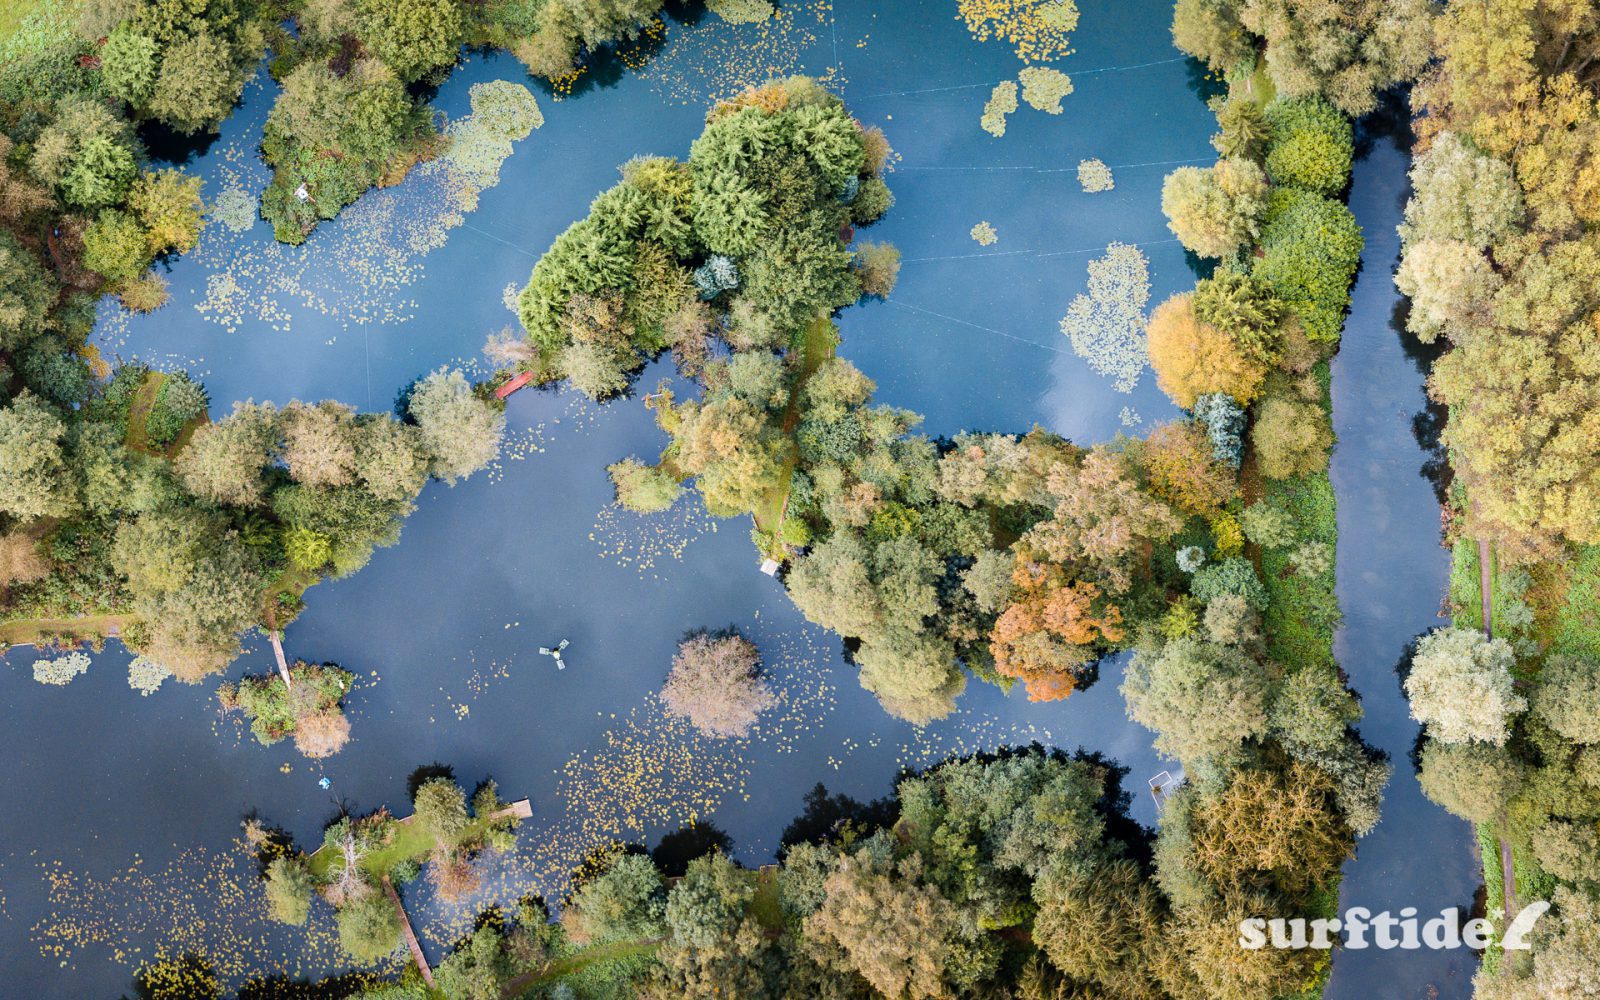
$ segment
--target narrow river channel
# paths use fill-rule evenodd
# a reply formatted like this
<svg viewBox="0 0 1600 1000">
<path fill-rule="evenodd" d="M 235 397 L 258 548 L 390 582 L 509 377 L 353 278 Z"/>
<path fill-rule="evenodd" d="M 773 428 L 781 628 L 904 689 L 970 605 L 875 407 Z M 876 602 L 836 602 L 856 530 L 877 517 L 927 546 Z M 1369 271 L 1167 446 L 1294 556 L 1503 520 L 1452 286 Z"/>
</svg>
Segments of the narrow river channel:
<svg viewBox="0 0 1600 1000">
<path fill-rule="evenodd" d="M 1408 123 L 1401 106 L 1387 105 L 1361 124 L 1349 203 L 1365 234 L 1365 248 L 1339 353 L 1333 363 L 1332 390 L 1337 441 L 1330 472 L 1338 503 L 1337 591 L 1345 622 L 1335 637 L 1335 654 L 1366 709 L 1359 730 L 1369 744 L 1387 753 L 1395 767 L 1377 828 L 1358 844 L 1356 860 L 1346 863 L 1339 910 L 1362 906 L 1375 913 L 1415 907 L 1420 921 L 1457 906 L 1465 920 L 1481 880 L 1469 826 L 1423 798 L 1412 756 L 1420 728 L 1410 717 L 1399 673 L 1417 636 L 1447 622 L 1439 615 L 1449 576 L 1449 553 L 1440 546 L 1439 504 L 1427 475 L 1434 457 L 1427 428 L 1433 425 L 1423 384 L 1430 355 L 1404 329 L 1404 304 L 1391 279 L 1401 251 L 1397 231 L 1409 189 Z M 1470 951 L 1347 949 L 1336 951 L 1327 1000 L 1451 1000 L 1470 997 L 1476 958 Z"/>
</svg>

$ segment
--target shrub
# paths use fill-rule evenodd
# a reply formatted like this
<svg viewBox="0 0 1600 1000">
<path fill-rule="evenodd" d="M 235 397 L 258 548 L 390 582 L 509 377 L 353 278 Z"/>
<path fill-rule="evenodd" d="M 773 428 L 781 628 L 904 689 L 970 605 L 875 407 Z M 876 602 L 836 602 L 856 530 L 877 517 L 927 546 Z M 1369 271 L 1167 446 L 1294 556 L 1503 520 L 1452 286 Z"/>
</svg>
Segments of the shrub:
<svg viewBox="0 0 1600 1000">
<path fill-rule="evenodd" d="M 1241 519 L 1241 525 L 1246 537 L 1253 543 L 1265 548 L 1283 548 L 1295 540 L 1296 528 L 1293 517 L 1279 506 L 1265 502 L 1257 502 L 1246 508 Z"/>
<path fill-rule="evenodd" d="M 1221 393 L 1210 393 L 1197 398 L 1192 411 L 1193 415 L 1206 429 L 1216 459 L 1236 469 L 1241 465 L 1243 446 L 1242 437 L 1245 421 L 1244 409 L 1229 396 Z"/>
<path fill-rule="evenodd" d="M 1204 549 L 1199 546 L 1192 545 L 1178 549 L 1176 553 L 1176 563 L 1179 569 L 1185 573 L 1194 573 L 1205 564 L 1206 558 Z"/>
<path fill-rule="evenodd" d="M 1238 521 L 1233 515 L 1223 512 L 1211 521 L 1210 525 L 1216 554 L 1225 557 L 1237 556 L 1242 552 L 1244 541 L 1242 530 Z"/>
<path fill-rule="evenodd" d="M 1320 541 L 1307 541 L 1298 547 L 1290 557 L 1297 571 L 1302 575 L 1312 577 L 1322 576 L 1332 571 L 1334 563 L 1334 550 L 1328 543 Z"/>
<path fill-rule="evenodd" d="M 1343 189 L 1348 182 L 1353 154 L 1353 135 L 1350 120 L 1320 96 L 1306 98 L 1273 100 L 1265 110 L 1270 137 L 1266 159 L 1267 170 L 1274 183 L 1296 186 L 1325 195 L 1333 195 Z"/>
<path fill-rule="evenodd" d="M 1268 594 L 1250 562 L 1240 557 L 1231 557 L 1204 567 L 1197 571 L 1191 579 L 1190 593 L 1198 601 L 1208 604 L 1216 598 L 1226 595 L 1233 595 L 1243 598 L 1253 609 L 1263 611 L 1268 605 Z"/>
<path fill-rule="evenodd" d="M 164 376 L 146 421 L 146 439 L 158 447 L 166 447 L 175 441 L 186 424 L 206 411 L 209 400 L 202 385 L 190 379 L 186 373 L 176 372 Z"/>
<path fill-rule="evenodd" d="M 113 282 L 129 281 L 139 276 L 150 264 L 152 259 L 144 228 L 132 214 L 118 210 L 110 209 L 100 213 L 84 232 L 84 265 Z"/>
</svg>

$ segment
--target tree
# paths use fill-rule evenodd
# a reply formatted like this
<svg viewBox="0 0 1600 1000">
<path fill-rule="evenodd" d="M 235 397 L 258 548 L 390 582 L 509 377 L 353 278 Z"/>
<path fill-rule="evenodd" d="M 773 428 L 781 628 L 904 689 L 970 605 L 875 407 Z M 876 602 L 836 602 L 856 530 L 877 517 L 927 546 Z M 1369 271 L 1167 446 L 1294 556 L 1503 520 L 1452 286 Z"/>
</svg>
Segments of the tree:
<svg viewBox="0 0 1600 1000">
<path fill-rule="evenodd" d="M 662 928 L 664 885 L 660 874 L 648 856 L 637 854 L 618 854 L 612 858 L 603 872 L 586 881 L 575 890 L 562 914 L 562 921 L 575 943 L 586 943 L 657 936 Z"/>
<path fill-rule="evenodd" d="M 291 476 L 298 482 L 317 487 L 334 487 L 347 485 L 354 480 L 356 461 L 356 428 L 353 409 L 329 400 L 315 405 L 294 401 L 284 408 L 280 418 L 283 436 L 283 457 Z"/>
<path fill-rule="evenodd" d="M 511 940 L 492 924 L 478 928 L 437 967 L 435 975 L 440 992 L 454 1000 L 499 1000 L 521 969 L 508 952 Z"/>
<path fill-rule="evenodd" d="M 414 820 L 438 842 L 446 848 L 457 847 L 470 826 L 465 795 L 459 784 L 447 777 L 435 777 L 420 785 L 413 798 Z"/>
<path fill-rule="evenodd" d="M 141 173 L 129 194 L 129 205 L 143 226 L 151 254 L 160 254 L 172 251 L 184 253 L 195 247 L 202 225 L 201 178 L 187 176 L 176 169 Z"/>
<path fill-rule="evenodd" d="M 1134 863 L 1127 860 L 1110 861 L 1090 870 L 1077 870 L 1064 864 L 1049 867 L 1032 888 L 1039 909 L 1032 927 L 1033 940 L 1056 967 L 1075 980 L 1099 984 L 1113 995 L 1145 995 L 1152 989 L 1150 964 L 1152 951 L 1159 947 L 1164 933 L 1159 893 Z"/>
<path fill-rule="evenodd" d="M 1017 554 L 1010 602 L 995 621 L 990 648 L 998 674 L 1024 681 L 1031 701 L 1062 699 L 1075 689 L 1088 665 L 1097 658 L 1096 645 L 1118 642 L 1123 638 L 1121 610 L 1103 597 L 1100 587 L 1090 582 L 1068 579 L 1062 568 L 1034 561 L 1024 552 Z"/>
<path fill-rule="evenodd" d="M 357 7 L 357 25 L 362 42 L 388 65 L 402 81 L 409 83 L 454 62 L 463 36 L 462 16 L 456 0 L 359 0 Z"/>
<path fill-rule="evenodd" d="M 820 908 L 804 920 L 805 935 L 831 942 L 842 950 L 850 966 L 885 997 L 932 998 L 947 996 L 951 991 L 944 969 L 956 947 L 959 923 L 956 908 L 932 886 L 921 883 L 921 856 L 914 855 L 896 865 L 863 852 L 840 857 L 824 884 L 827 897 Z"/>
<path fill-rule="evenodd" d="M 1260 665 L 1238 648 L 1213 644 L 1188 637 L 1171 641 L 1156 653 L 1137 652 L 1130 662 L 1121 687 L 1129 717 L 1157 733 L 1156 745 L 1163 753 L 1189 763 L 1232 756 L 1244 741 L 1267 734 L 1267 679 Z"/>
<path fill-rule="evenodd" d="M 236 506 L 251 506 L 261 503 L 265 497 L 264 471 L 275 460 L 279 431 L 279 416 L 271 404 L 235 403 L 232 413 L 219 422 L 200 427 L 177 459 L 176 471 L 186 487 L 197 496 L 215 503 Z"/>
<path fill-rule="evenodd" d="M 101 212 L 84 232 L 84 265 L 104 276 L 113 283 L 124 283 L 138 277 L 150 264 L 152 258 L 145 229 L 132 214 L 109 208 Z"/>
<path fill-rule="evenodd" d="M 1148 354 L 1160 388 L 1181 407 L 1191 408 L 1202 395 L 1223 393 L 1242 403 L 1248 403 L 1259 394 L 1266 372 L 1264 365 L 1246 356 L 1235 339 L 1220 328 L 1200 321 L 1195 314 L 1192 294 L 1182 293 L 1166 300 L 1152 313 L 1147 330 Z"/>
<path fill-rule="evenodd" d="M 1250 359 L 1269 365 L 1276 363 L 1281 350 L 1284 332 L 1285 309 L 1268 284 L 1253 275 L 1222 266 L 1212 276 L 1197 283 L 1192 300 L 1195 319 L 1225 331 Z"/>
<path fill-rule="evenodd" d="M 674 944 L 693 948 L 708 949 L 716 947 L 720 940 L 732 936 L 756 891 L 745 872 L 718 851 L 705 856 L 691 860 L 684 875 L 668 893 L 664 910 L 665 924 Z"/>
<path fill-rule="evenodd" d="M 357 962 L 372 963 L 390 955 L 400 943 L 401 927 L 398 914 L 385 893 L 370 891 L 346 902 L 336 910 L 336 922 L 341 946 L 348 955 Z"/>
<path fill-rule="evenodd" d="M 1443 331 L 1460 331 L 1485 325 L 1489 320 L 1493 300 L 1504 280 L 1482 251 L 1460 241 L 1427 239 L 1410 244 L 1394 277 L 1397 288 L 1411 299 L 1411 308 L 1407 316 L 1407 329 L 1425 343 L 1432 343 Z"/>
<path fill-rule="evenodd" d="M 896 628 L 865 638 L 855 657 L 861 668 L 860 681 L 862 687 L 872 692 L 890 714 L 919 725 L 947 716 L 954 710 L 955 699 L 965 687 L 966 678 L 956 665 L 954 651 L 948 642 L 926 632 Z"/>
<path fill-rule="evenodd" d="M 1540 671 L 1532 699 L 1533 710 L 1559 734 L 1577 744 L 1600 744 L 1600 667 L 1594 661 L 1564 654 L 1551 654 L 1546 660 Z"/>
<path fill-rule="evenodd" d="M 505 423 L 503 412 L 477 396 L 460 371 L 441 368 L 424 378 L 416 385 L 409 402 L 409 413 L 421 432 L 421 443 L 431 459 L 431 473 L 451 484 L 485 467 L 498 456 Z"/>
<path fill-rule="evenodd" d="M 101 74 L 107 91 L 117 98 L 135 107 L 144 106 L 154 92 L 158 63 L 159 46 L 154 40 L 124 25 L 111 32 L 101 50 Z"/>
<path fill-rule="evenodd" d="M 759 675 L 760 653 L 756 646 L 735 632 L 717 633 L 700 632 L 681 641 L 660 697 L 669 715 L 686 719 L 701 732 L 718 737 L 747 737 L 760 713 L 776 704 L 776 700 Z"/>
<path fill-rule="evenodd" d="M 181 132 L 195 132 L 212 126 L 226 116 L 241 93 L 246 76 L 236 64 L 230 43 L 203 27 L 199 32 L 168 47 L 161 60 L 161 66 L 148 107 L 152 114 Z"/>
<path fill-rule="evenodd" d="M 1272 479 L 1282 479 L 1319 471 L 1326 467 L 1333 438 L 1326 411 L 1317 403 L 1301 401 L 1281 395 L 1271 395 L 1260 405 L 1251 433 L 1251 441 L 1262 475 Z"/>
<path fill-rule="evenodd" d="M 301 855 L 279 854 L 268 866 L 265 878 L 265 887 L 270 916 L 277 922 L 302 927 L 307 919 L 314 887 L 311 872 Z"/>
<path fill-rule="evenodd" d="M 625 509 L 641 513 L 654 513 L 670 509 L 682 493 L 682 486 L 661 467 L 647 466 L 635 458 L 630 457 L 606 467 L 615 488 L 617 503 Z"/>
<path fill-rule="evenodd" d="M 9 406 L 0 410 L 0 509 L 23 521 L 69 513 L 79 504 L 62 444 L 67 427 L 54 412 L 31 392 L 25 390 Z"/>
<path fill-rule="evenodd" d="M 1229 72 L 1254 54 L 1253 41 L 1239 20 L 1240 4 L 1237 0 L 1178 0 L 1175 6 L 1171 28 L 1173 42 L 1176 47 L 1202 61 L 1213 71 Z"/>
<path fill-rule="evenodd" d="M 1275 190 L 1261 235 L 1262 255 L 1255 260 L 1253 273 L 1273 288 L 1275 296 L 1297 315 L 1312 343 L 1336 343 L 1364 242 L 1359 225 L 1345 205 L 1316 193 L 1293 188 Z"/>
<path fill-rule="evenodd" d="M 1217 113 L 1220 131 L 1210 139 L 1213 146 L 1223 158 L 1241 158 L 1260 162 L 1268 137 L 1268 127 L 1260 106 L 1255 101 L 1242 97 L 1227 99 Z"/>
<path fill-rule="evenodd" d="M 1152 486 L 1161 498 L 1188 514 L 1210 517 L 1215 515 L 1234 497 L 1237 488 L 1235 472 L 1216 460 L 1210 443 L 1203 429 L 1191 422 L 1161 424 L 1148 435 L 1138 457 L 1139 462 L 1150 477 Z"/>
<path fill-rule="evenodd" d="M 1500 746 L 1509 738 L 1509 718 L 1527 708 L 1526 700 L 1515 692 L 1511 670 L 1516 660 L 1511 645 L 1501 638 L 1489 639 L 1477 630 L 1462 628 L 1439 628 L 1419 640 L 1404 687 L 1410 701 L 1411 717 L 1424 724 L 1432 738 L 1451 745 L 1475 740 Z"/>
<path fill-rule="evenodd" d="M 1415 76 L 1432 56 L 1431 30 L 1435 7 L 1429 0 L 1364 0 L 1332 6 L 1309 0 L 1245 0 L 1238 15 L 1245 28 L 1265 40 L 1267 71 L 1278 93 L 1294 99 L 1321 94 L 1346 114 L 1357 117 L 1373 109 L 1377 93 Z"/>
<path fill-rule="evenodd" d="M 419 428 L 398 421 L 386 415 L 368 415 L 356 417 L 355 452 L 355 473 L 369 493 L 377 500 L 391 502 L 408 500 L 416 496 L 427 479 L 430 464 Z"/>
<path fill-rule="evenodd" d="M 57 296 L 57 288 L 35 256 L 19 244 L 9 230 L 0 228 L 0 349 L 14 351 L 43 332 L 47 318 Z"/>
<path fill-rule="evenodd" d="M 1181 167 L 1167 176 L 1162 188 L 1162 210 L 1169 220 L 1168 226 L 1186 248 L 1203 257 L 1224 257 L 1253 242 L 1260 231 L 1260 223 L 1267 206 L 1267 178 L 1259 166 L 1248 160 L 1223 158 L 1210 168 Z"/>
<path fill-rule="evenodd" d="M 1524 214 L 1522 194 L 1510 165 L 1479 150 L 1471 141 L 1449 130 L 1438 135 L 1423 153 L 1414 160 L 1411 175 L 1413 193 L 1407 204 L 1400 232 L 1408 253 L 1413 244 L 1429 240 L 1459 242 L 1480 250 L 1499 241 L 1522 222 Z"/>
<path fill-rule="evenodd" d="M 109 110 L 106 104 L 81 95 L 75 95 L 58 101 L 55 120 L 42 131 L 34 145 L 29 163 L 32 173 L 43 182 L 54 187 L 69 206 L 91 213 L 121 203 L 137 174 L 136 140 L 128 124 Z"/>
<path fill-rule="evenodd" d="M 899 250 L 890 244 L 869 241 L 859 244 L 855 256 L 855 266 L 858 270 L 862 294 L 885 298 L 893 291 L 899 275 L 901 256 Z"/>
<path fill-rule="evenodd" d="M 1455 456 L 1455 471 L 1474 498 L 1467 514 L 1472 530 L 1495 540 L 1499 549 L 1511 559 L 1559 558 L 1564 540 L 1588 545 L 1600 540 L 1600 468 L 1588 459 L 1600 437 L 1600 375 L 1589 360 L 1600 326 L 1599 311 L 1554 336 L 1476 336 L 1467 338 L 1437 361 L 1430 379 L 1430 393 L 1453 410 L 1443 438 Z"/>
<path fill-rule="evenodd" d="M 704 404 L 693 402 L 674 408 L 681 420 L 674 437 L 679 449 L 678 462 L 682 469 L 696 477 L 696 485 L 709 511 L 716 516 L 730 516 L 754 509 L 764 495 L 775 488 L 783 471 L 785 442 L 778 429 L 763 412 L 745 400 L 730 395 Z"/>
</svg>

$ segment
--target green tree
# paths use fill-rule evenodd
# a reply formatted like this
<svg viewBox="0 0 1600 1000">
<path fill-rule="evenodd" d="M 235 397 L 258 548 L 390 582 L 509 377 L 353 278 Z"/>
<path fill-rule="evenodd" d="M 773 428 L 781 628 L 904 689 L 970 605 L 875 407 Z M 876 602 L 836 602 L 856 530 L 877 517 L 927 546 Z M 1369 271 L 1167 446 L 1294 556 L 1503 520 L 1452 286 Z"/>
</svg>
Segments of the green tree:
<svg viewBox="0 0 1600 1000">
<path fill-rule="evenodd" d="M 133 214 L 109 208 L 101 212 L 85 231 L 83 261 L 85 265 L 115 283 L 127 282 L 137 277 L 149 267 L 152 258 L 145 229 Z"/>
<path fill-rule="evenodd" d="M 102 78 L 107 90 L 114 96 L 135 107 L 143 106 L 151 97 L 155 89 L 158 64 L 159 47 L 154 40 L 124 25 L 111 33 L 101 51 Z"/>
<path fill-rule="evenodd" d="M 390 955 L 400 944 L 401 928 L 398 914 L 385 894 L 369 888 L 367 893 L 343 904 L 336 912 L 336 921 L 341 948 L 356 962 L 372 963 Z"/>
<path fill-rule="evenodd" d="M 79 504 L 63 444 L 66 426 L 53 410 L 32 393 L 25 390 L 7 407 L 0 410 L 0 509 L 23 521 L 69 513 Z"/>
<path fill-rule="evenodd" d="M 682 487 L 669 473 L 658 467 L 645 465 L 636 458 L 630 457 L 606 467 L 614 486 L 618 504 L 626 509 L 640 513 L 653 513 L 670 509 L 682 493 Z"/>
<path fill-rule="evenodd" d="M 1130 662 L 1121 687 L 1129 717 L 1157 733 L 1156 746 L 1166 755 L 1191 763 L 1234 756 L 1243 742 L 1266 735 L 1268 727 L 1268 681 L 1260 665 L 1237 647 L 1222 646 L 1187 637 L 1171 641 L 1156 653 L 1137 652 Z"/>
<path fill-rule="evenodd" d="M 275 921 L 296 926 L 303 926 L 307 919 L 314 887 L 311 871 L 300 855 L 281 854 L 273 859 L 266 870 L 265 889 L 270 914 Z"/>
<path fill-rule="evenodd" d="M 619 854 L 613 858 L 602 873 L 583 883 L 572 895 L 562 915 L 562 921 L 575 941 L 582 943 L 656 936 L 662 929 L 664 884 L 659 871 L 647 855 Z"/>
<path fill-rule="evenodd" d="M 419 428 L 421 443 L 430 457 L 432 474 L 452 485 L 458 480 L 485 467 L 498 457 L 506 420 L 502 411 L 478 397 L 460 371 L 442 368 L 420 380 L 409 399 L 409 414 Z"/>
<path fill-rule="evenodd" d="M 251 506 L 261 503 L 265 497 L 265 471 L 276 460 L 279 437 L 279 415 L 271 404 L 235 403 L 234 411 L 222 420 L 199 428 L 177 459 L 176 470 L 184 485 L 197 496 L 215 503 L 237 506 Z"/>
<path fill-rule="evenodd" d="M 416 822 L 440 843 L 449 848 L 458 846 L 470 825 L 465 794 L 459 785 L 450 778 L 436 777 L 421 784 L 413 799 Z"/>
<path fill-rule="evenodd" d="M 1350 121 L 1334 107 L 1318 96 L 1297 99 L 1277 98 L 1265 108 L 1269 139 L 1265 165 L 1273 183 L 1293 185 L 1326 195 L 1335 195 L 1347 185 L 1353 156 L 1353 131 Z"/>
<path fill-rule="evenodd" d="M 1178 0 L 1175 6 L 1171 28 L 1173 43 L 1179 49 L 1203 61 L 1214 71 L 1229 71 L 1254 55 L 1254 42 L 1239 19 L 1241 4 L 1238 0 Z"/>
<path fill-rule="evenodd" d="M 401 80 L 409 83 L 454 62 L 465 31 L 457 0 L 358 0 L 357 11 L 358 30 L 363 43 L 390 67 Z"/>
<path fill-rule="evenodd" d="M 227 115 L 242 91 L 246 76 L 236 61 L 232 47 L 228 41 L 203 28 L 199 32 L 168 47 L 161 60 L 161 66 L 148 107 L 149 112 L 180 131 L 191 133 L 213 127 Z"/>
<path fill-rule="evenodd" d="M 58 295 L 55 284 L 34 255 L 22 246 L 9 231 L 0 228 L 0 349 L 13 352 L 43 332 L 51 309 Z"/>
<path fill-rule="evenodd" d="M 1531 701 L 1533 710 L 1559 734 L 1577 744 L 1600 744 L 1600 667 L 1594 661 L 1564 654 L 1551 654 L 1542 666 Z"/>
</svg>

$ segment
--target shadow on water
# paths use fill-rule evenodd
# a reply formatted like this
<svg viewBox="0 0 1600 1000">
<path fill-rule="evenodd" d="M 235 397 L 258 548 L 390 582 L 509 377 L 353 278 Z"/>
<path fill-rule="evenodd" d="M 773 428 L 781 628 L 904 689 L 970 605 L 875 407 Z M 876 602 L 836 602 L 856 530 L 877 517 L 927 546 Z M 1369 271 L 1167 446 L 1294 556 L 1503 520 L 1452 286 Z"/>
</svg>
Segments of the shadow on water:
<svg viewBox="0 0 1600 1000">
<path fill-rule="evenodd" d="M 726 855 L 733 854 L 733 839 L 723 829 L 708 821 L 695 821 L 664 835 L 650 853 L 651 858 L 667 878 L 682 877 L 686 872 L 689 862 L 714 850 Z"/>
</svg>

